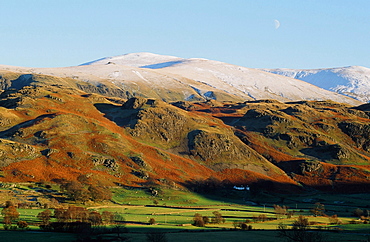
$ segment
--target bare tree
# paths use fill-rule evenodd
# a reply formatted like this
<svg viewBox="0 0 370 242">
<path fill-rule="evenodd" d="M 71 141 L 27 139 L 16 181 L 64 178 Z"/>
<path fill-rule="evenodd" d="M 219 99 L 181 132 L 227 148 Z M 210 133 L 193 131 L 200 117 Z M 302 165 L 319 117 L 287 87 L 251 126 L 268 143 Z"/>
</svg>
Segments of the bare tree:
<svg viewBox="0 0 370 242">
<path fill-rule="evenodd" d="M 281 223 L 279 224 L 277 229 L 279 230 L 278 236 L 287 239 L 287 241 L 308 242 L 322 242 L 324 241 L 324 237 L 322 233 L 316 232 L 311 232 L 313 231 L 308 232 L 309 226 L 309 224 L 308 219 L 301 215 L 300 215 L 298 219 L 294 221 L 293 226 L 291 230 L 288 230 L 286 225 L 284 225 Z"/>
</svg>

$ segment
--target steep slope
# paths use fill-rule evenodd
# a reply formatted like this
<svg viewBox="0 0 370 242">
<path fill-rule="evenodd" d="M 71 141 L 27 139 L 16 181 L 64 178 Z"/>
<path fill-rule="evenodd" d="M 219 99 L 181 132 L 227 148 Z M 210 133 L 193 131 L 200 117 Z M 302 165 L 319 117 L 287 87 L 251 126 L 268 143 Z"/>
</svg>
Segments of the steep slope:
<svg viewBox="0 0 370 242">
<path fill-rule="evenodd" d="M 105 58 L 78 66 L 61 68 L 25 68 L 4 66 L 0 67 L 3 71 L 12 71 L 25 74 L 44 74 L 82 81 L 93 85 L 98 91 L 109 89 L 104 95 L 118 96 L 124 98 L 138 96 L 161 99 L 167 101 L 176 101 L 183 100 L 190 101 L 207 100 L 212 99 L 222 101 L 239 101 L 265 99 L 274 99 L 282 101 L 315 100 L 330 100 L 357 105 L 361 102 L 339 94 L 322 89 L 302 81 L 268 73 L 259 70 L 232 65 L 220 62 L 203 59 L 184 59 L 176 57 L 158 55 L 147 53 L 136 53 L 120 56 Z M 89 89 L 81 89 L 89 92 L 93 91 L 93 87 Z"/>
<path fill-rule="evenodd" d="M 266 100 L 241 103 L 225 103 L 217 106 L 207 105 L 179 105 L 187 110 L 209 113 L 235 128 L 235 133 L 243 142 L 290 175 L 290 177 L 301 184 L 322 189 L 342 191 L 365 191 L 370 181 L 370 153 L 369 132 L 370 110 L 368 105 L 363 105 L 359 107 L 354 107 L 333 102 L 318 102 L 308 101 L 283 103 L 275 100 Z"/>
<path fill-rule="evenodd" d="M 256 188 L 287 190 L 298 189 L 300 185 L 334 191 L 363 191 L 370 182 L 369 104 L 354 106 L 327 101 L 282 102 L 275 100 L 236 102 L 222 102 L 211 100 L 204 102 L 181 101 L 170 104 L 161 100 L 136 97 L 128 100 L 87 93 L 69 86 L 71 79 L 61 79 L 63 85 L 50 84 L 56 81 L 55 77 L 35 75 L 33 82 L 18 89 L 13 88 L 3 91 L 0 95 L 0 181 L 53 181 L 74 180 L 83 175 L 105 184 L 118 183 L 131 186 L 144 186 L 148 184 L 184 186 L 201 182 L 223 181 L 227 184 L 254 184 Z"/>
<path fill-rule="evenodd" d="M 235 183 L 256 183 L 267 180 L 277 183 L 281 179 L 291 186 L 295 184 L 282 170 L 268 162 L 265 158 L 243 143 L 234 135 L 232 130 L 217 119 L 188 112 L 161 101 L 141 98 L 132 98 L 127 101 L 115 98 L 109 98 L 95 94 L 87 94 L 76 89 L 63 86 L 39 85 L 26 86 L 18 90 L 9 89 L 0 94 L 1 119 L 0 124 L 0 181 L 12 182 L 27 181 L 48 181 L 59 182 L 65 180 L 74 180 L 81 176 L 87 176 L 91 179 L 106 184 L 119 183 L 132 186 L 144 186 L 147 182 L 165 185 L 169 183 L 185 184 L 193 180 L 204 180 L 211 178 L 222 180 L 227 179 Z"/>
<path fill-rule="evenodd" d="M 292 69 L 262 69 L 268 72 L 301 80 L 312 84 L 330 91 L 334 91 L 341 94 L 349 96 L 364 102 L 370 102 L 370 69 L 365 67 L 357 66 L 350 66 L 348 67 L 337 68 L 317 69 L 298 70 Z"/>
</svg>

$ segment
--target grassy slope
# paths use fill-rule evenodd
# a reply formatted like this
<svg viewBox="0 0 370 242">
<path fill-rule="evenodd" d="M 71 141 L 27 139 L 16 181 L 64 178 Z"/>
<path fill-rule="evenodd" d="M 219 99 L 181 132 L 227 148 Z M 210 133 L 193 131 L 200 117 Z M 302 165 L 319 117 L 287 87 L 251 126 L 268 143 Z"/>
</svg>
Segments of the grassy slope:
<svg viewBox="0 0 370 242">
<path fill-rule="evenodd" d="M 176 107 L 160 101 L 143 100 L 147 103 L 137 108 L 122 108 L 121 104 L 126 100 L 109 98 L 96 94 L 88 94 L 76 89 L 79 84 L 72 79 L 51 77 L 42 75 L 33 75 L 31 79 L 18 83 L 20 90 L 9 90 L 2 93 L 0 103 L 1 107 L 0 124 L 2 181 L 28 181 L 65 179 L 72 180 L 83 174 L 87 174 L 97 181 L 107 184 L 118 182 L 128 185 L 140 186 L 147 181 L 136 174 L 139 172 L 157 181 L 164 179 L 181 184 L 194 180 L 204 180 L 211 177 L 221 180 L 228 180 L 234 183 L 256 183 L 267 180 L 275 184 L 288 185 L 288 189 L 297 182 L 307 185 L 327 189 L 358 186 L 369 182 L 369 156 L 367 138 L 367 124 L 370 120 L 366 107 L 353 108 L 346 105 L 330 102 L 301 102 L 283 103 L 276 101 L 258 101 L 241 103 L 209 101 L 178 104 Z M 321 165 L 320 169 L 312 171 L 302 171 L 301 165 L 309 160 Z M 3 84 L 18 77 L 16 73 L 2 73 Z M 140 157 L 145 163 L 147 167 L 141 167 L 133 161 L 132 157 Z M 274 189 L 282 189 L 278 185 Z"/>
</svg>

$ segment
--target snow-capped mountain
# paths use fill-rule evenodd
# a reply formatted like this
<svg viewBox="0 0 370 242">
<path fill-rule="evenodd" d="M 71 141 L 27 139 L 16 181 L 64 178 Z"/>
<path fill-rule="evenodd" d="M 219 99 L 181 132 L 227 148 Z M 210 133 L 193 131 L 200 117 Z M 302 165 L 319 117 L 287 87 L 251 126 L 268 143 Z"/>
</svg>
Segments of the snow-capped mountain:
<svg viewBox="0 0 370 242">
<path fill-rule="evenodd" d="M 364 102 L 370 102 L 370 69 L 365 67 L 357 66 L 350 66 L 348 67 L 337 68 L 315 69 L 309 69 L 305 70 L 295 69 L 262 69 L 268 72 L 301 80 L 308 82 L 319 87 L 345 95 L 349 96 Z"/>
<path fill-rule="evenodd" d="M 360 104 L 361 102 L 340 94 L 320 88 L 307 82 L 284 76 L 273 74 L 261 70 L 243 67 L 206 59 L 194 58 L 186 59 L 177 57 L 160 55 L 149 53 L 134 53 L 119 56 L 104 58 L 77 66 L 57 68 L 29 68 L 2 66 L 0 69 L 26 73 L 45 74 L 60 77 L 65 77 L 90 83 L 100 88 L 117 90 L 121 93 L 125 93 L 126 97 L 139 95 L 146 97 L 162 99 L 167 101 L 190 100 L 202 100 L 213 99 L 223 101 L 239 101 L 265 99 L 274 99 L 282 101 L 315 100 L 329 100 L 356 105 Z"/>
</svg>

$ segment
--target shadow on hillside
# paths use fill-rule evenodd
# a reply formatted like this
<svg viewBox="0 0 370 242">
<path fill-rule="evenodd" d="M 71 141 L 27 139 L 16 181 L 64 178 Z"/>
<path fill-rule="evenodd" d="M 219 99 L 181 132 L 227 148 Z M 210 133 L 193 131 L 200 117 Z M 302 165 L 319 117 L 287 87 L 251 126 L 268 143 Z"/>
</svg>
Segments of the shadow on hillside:
<svg viewBox="0 0 370 242">
<path fill-rule="evenodd" d="M 301 193 L 305 190 L 301 187 L 296 185 L 285 183 L 281 183 L 269 180 L 260 180 L 256 182 L 252 183 L 233 183 L 228 180 L 220 181 L 214 178 L 210 178 L 205 180 L 193 180 L 182 183 L 182 185 L 191 191 L 200 195 L 207 199 L 216 201 L 220 201 L 220 204 L 226 203 L 230 203 L 244 205 L 253 205 L 262 206 L 262 202 L 260 198 L 260 194 L 275 194 L 276 199 L 279 203 L 280 195 L 278 194 Z"/>
<path fill-rule="evenodd" d="M 138 109 L 123 109 L 122 106 L 112 105 L 114 104 L 97 103 L 99 104 L 94 104 L 95 107 L 102 113 L 103 113 L 106 118 L 115 123 L 119 126 L 121 127 L 130 126 L 137 122 L 135 121 L 137 120 L 136 116 L 139 111 Z"/>
<path fill-rule="evenodd" d="M 57 115 L 55 114 L 43 114 L 45 115 L 41 115 L 34 119 L 23 122 L 12 127 L 8 129 L 1 132 L 0 131 L 0 136 L 1 138 L 8 137 L 12 137 L 19 129 L 24 128 L 30 127 L 36 123 L 44 119 L 49 118 L 53 118 Z"/>
<path fill-rule="evenodd" d="M 280 182 L 261 180 L 251 184 L 240 184 L 242 183 L 233 184 L 228 181 L 219 181 L 215 179 L 208 179 L 203 181 L 195 180 L 184 182 L 182 185 L 191 191 L 208 199 L 222 202 L 219 204 L 230 203 L 244 205 L 251 205 L 262 206 L 266 201 L 263 197 L 268 197 L 273 200 L 275 204 L 284 203 L 286 196 L 310 194 L 313 192 L 333 194 L 338 194 L 338 196 L 344 194 L 369 193 L 369 184 L 353 181 L 326 183 L 316 183 L 316 185 L 300 183 L 299 185 L 295 185 L 287 183 L 278 183 Z M 240 187 L 249 187 L 249 190 L 238 190 L 233 186 Z"/>
</svg>

